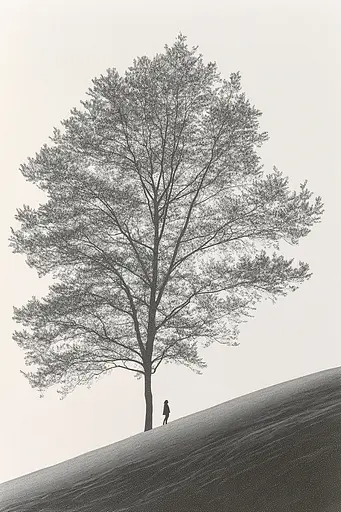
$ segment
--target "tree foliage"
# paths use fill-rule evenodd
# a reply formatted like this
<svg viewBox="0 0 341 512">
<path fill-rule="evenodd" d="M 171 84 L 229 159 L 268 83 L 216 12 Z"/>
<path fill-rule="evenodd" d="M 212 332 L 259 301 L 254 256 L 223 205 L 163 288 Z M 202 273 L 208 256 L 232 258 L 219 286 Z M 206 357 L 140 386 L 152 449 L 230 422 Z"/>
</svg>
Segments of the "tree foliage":
<svg viewBox="0 0 341 512">
<path fill-rule="evenodd" d="M 162 362 L 177 362 L 198 371 L 205 366 L 198 349 L 212 342 L 235 343 L 238 335 L 238 324 L 250 315 L 257 302 L 266 296 L 273 300 L 293 289 L 310 276 L 308 264 L 285 259 L 280 252 L 280 241 L 297 244 L 320 219 L 322 212 L 321 198 L 314 199 L 305 182 L 297 192 L 290 190 L 288 180 L 277 169 L 265 176 L 257 151 L 268 135 L 259 131 L 259 112 L 242 93 L 240 75 L 234 72 L 227 81 L 221 78 L 214 63 L 205 64 L 196 48 L 189 48 L 181 34 L 173 45 L 153 58 L 139 57 L 122 77 L 114 68 L 94 80 L 80 109 L 73 109 L 69 118 L 62 122 L 62 130 L 55 129 L 51 144 L 43 146 L 37 155 L 21 166 L 22 175 L 47 193 L 47 202 L 36 209 L 25 206 L 16 213 L 21 228 L 12 232 L 11 244 L 15 252 L 25 253 L 28 264 L 42 275 L 51 274 L 56 280 L 43 300 L 33 298 L 23 307 L 15 309 L 15 318 L 24 328 L 13 335 L 26 354 L 26 362 L 35 368 L 26 374 L 32 386 L 42 390 L 57 383 L 64 394 L 118 366 L 145 377 L 146 429 L 152 428 L 151 376 Z"/>
</svg>

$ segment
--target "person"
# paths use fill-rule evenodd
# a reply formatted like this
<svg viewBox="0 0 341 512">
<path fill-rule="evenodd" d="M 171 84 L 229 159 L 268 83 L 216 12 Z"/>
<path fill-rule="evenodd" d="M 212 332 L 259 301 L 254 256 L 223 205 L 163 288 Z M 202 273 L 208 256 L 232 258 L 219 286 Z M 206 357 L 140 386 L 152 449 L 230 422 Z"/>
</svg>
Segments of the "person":
<svg viewBox="0 0 341 512">
<path fill-rule="evenodd" d="M 169 413 L 170 415 L 170 409 L 168 404 L 168 400 L 165 400 L 164 403 L 163 414 L 165 417 L 163 422 L 163 426 L 164 425 L 168 423 Z"/>
</svg>

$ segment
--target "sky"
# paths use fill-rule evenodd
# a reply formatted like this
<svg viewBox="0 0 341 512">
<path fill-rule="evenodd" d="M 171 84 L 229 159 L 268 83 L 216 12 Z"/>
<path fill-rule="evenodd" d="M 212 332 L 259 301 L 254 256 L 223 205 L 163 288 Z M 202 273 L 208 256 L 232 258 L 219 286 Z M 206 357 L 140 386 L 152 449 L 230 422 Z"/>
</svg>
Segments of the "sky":
<svg viewBox="0 0 341 512">
<path fill-rule="evenodd" d="M 8 240 L 16 209 L 25 203 L 35 207 L 44 199 L 41 193 L 21 176 L 19 167 L 29 156 L 33 156 L 48 139 L 54 129 L 84 97 L 92 79 L 114 66 L 122 74 L 135 57 L 145 55 L 151 57 L 173 43 L 180 31 L 187 36 L 189 45 L 198 46 L 206 61 L 216 61 L 221 74 L 227 78 L 231 72 L 241 71 L 244 92 L 262 113 L 261 129 L 269 133 L 270 138 L 261 151 L 265 172 L 275 165 L 290 179 L 291 188 L 296 188 L 307 178 L 310 190 L 323 197 L 325 212 L 322 220 L 297 248 L 287 247 L 286 254 L 310 264 L 314 276 L 298 290 L 275 303 L 262 303 L 253 319 L 242 325 L 238 347 L 212 346 L 201 353 L 209 366 L 200 376 L 183 367 L 174 365 L 161 366 L 153 380 L 155 427 L 162 423 L 162 403 L 167 397 L 171 407 L 171 419 L 176 419 L 258 389 L 294 378 L 341 365 L 340 307 L 341 205 L 340 153 L 341 103 L 339 92 L 341 87 L 340 38 L 341 7 L 337 1 L 179 0 L 164 2 L 157 0 L 1 0 L 0 5 L 0 60 L 1 64 L 0 99 L 1 182 L 0 191 L 0 297 L 1 307 L 0 340 L 0 482 L 31 472 L 130 436 L 144 429 L 143 383 L 128 372 L 116 370 L 90 388 L 79 388 L 62 401 L 53 389 L 41 399 L 19 371 L 25 369 L 23 353 L 11 338 L 15 325 L 12 320 L 13 306 L 21 306 L 33 295 L 42 296 L 47 292 L 48 280 L 38 278 L 36 272 L 26 265 L 24 256 L 12 254 Z"/>
</svg>

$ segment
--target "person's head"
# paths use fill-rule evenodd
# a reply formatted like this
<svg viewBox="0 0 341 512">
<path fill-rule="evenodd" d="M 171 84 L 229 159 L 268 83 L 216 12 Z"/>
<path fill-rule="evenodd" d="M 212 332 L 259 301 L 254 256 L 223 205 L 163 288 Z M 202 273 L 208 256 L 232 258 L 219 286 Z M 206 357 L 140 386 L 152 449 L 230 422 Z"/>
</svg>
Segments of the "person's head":
<svg viewBox="0 0 341 512">
<path fill-rule="evenodd" d="M 167 404 L 168 404 L 168 400 L 165 400 L 164 403 Z"/>
</svg>

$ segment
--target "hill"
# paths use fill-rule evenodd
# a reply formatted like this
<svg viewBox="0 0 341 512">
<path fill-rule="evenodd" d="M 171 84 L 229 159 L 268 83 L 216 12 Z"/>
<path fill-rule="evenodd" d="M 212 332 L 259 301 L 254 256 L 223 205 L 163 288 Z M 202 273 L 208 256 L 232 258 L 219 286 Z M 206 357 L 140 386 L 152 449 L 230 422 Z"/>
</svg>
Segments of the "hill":
<svg viewBox="0 0 341 512">
<path fill-rule="evenodd" d="M 0 512 L 237 512 L 341 512 L 341 367 L 297 379 L 249 394 L 108 446 L 0 485 Z"/>
</svg>

